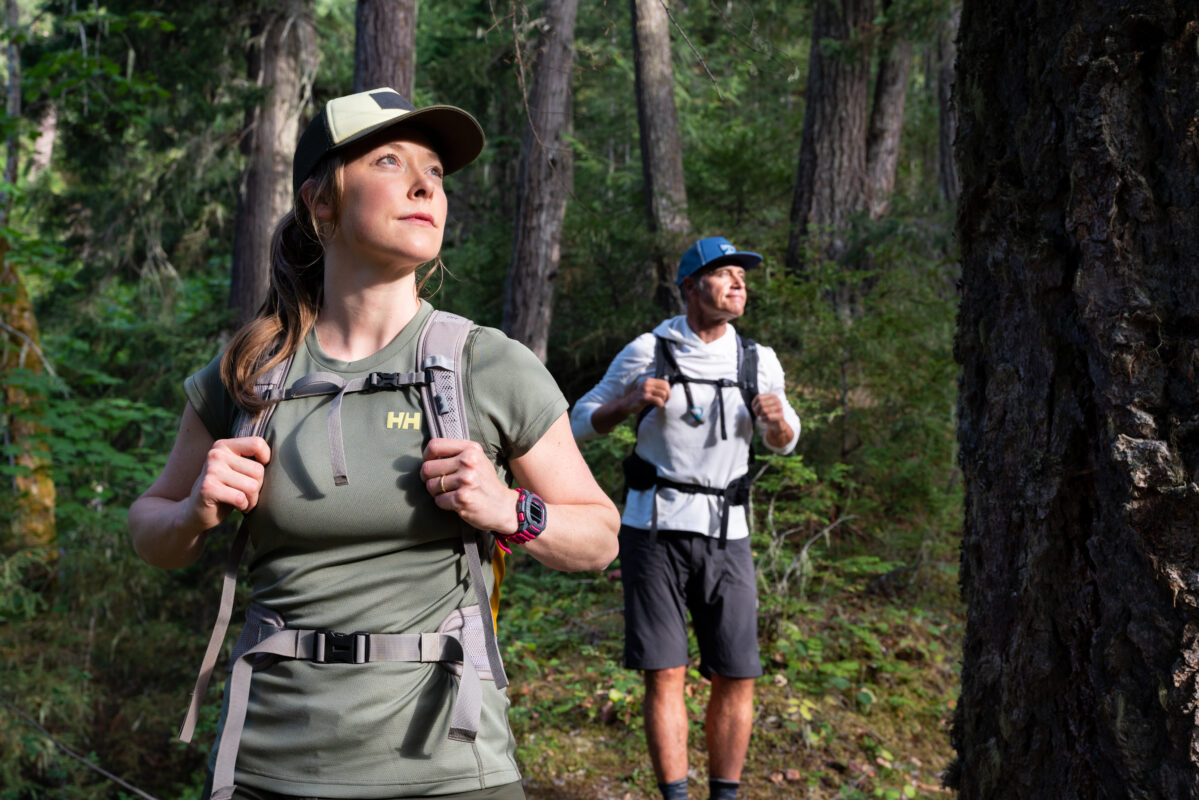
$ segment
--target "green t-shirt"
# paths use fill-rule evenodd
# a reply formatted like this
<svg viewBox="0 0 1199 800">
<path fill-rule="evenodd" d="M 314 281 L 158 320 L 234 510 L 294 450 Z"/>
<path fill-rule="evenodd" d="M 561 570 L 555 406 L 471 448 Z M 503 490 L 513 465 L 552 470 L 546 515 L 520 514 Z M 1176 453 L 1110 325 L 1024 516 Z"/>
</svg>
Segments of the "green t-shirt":
<svg viewBox="0 0 1199 800">
<path fill-rule="evenodd" d="M 334 486 L 326 422 L 331 395 L 291 400 L 278 404 L 265 434 L 272 454 L 257 507 L 246 518 L 254 548 L 248 571 L 254 601 L 280 613 L 292 628 L 385 633 L 434 632 L 453 609 L 476 604 L 460 542 L 463 524 L 456 514 L 437 509 L 419 476 L 422 449 L 430 437 L 416 386 L 400 390 L 345 395 L 342 406 L 343 435 L 349 485 Z M 237 765 L 237 784 L 296 796 L 378 798 L 462 792 L 519 781 L 504 692 L 485 680 L 479 734 L 474 744 L 449 740 L 448 731 L 457 678 L 435 663 L 320 664 L 285 659 L 254 674 Z M 463 371 L 468 427 L 507 481 L 506 460 L 526 453 L 567 409 L 566 402 L 551 375 L 528 349 L 494 329 L 475 327 L 466 342 Z M 382 351 L 354 363 L 324 355 L 313 332 L 298 350 L 286 384 L 314 371 L 334 372 L 348 380 L 374 372 L 415 372 L 417 336 L 433 309 L 424 302 L 414 319 Z M 229 437 L 236 409 L 219 379 L 219 357 L 184 383 L 187 397 L 214 438 Z M 484 567 L 490 594 L 493 571 Z"/>
</svg>

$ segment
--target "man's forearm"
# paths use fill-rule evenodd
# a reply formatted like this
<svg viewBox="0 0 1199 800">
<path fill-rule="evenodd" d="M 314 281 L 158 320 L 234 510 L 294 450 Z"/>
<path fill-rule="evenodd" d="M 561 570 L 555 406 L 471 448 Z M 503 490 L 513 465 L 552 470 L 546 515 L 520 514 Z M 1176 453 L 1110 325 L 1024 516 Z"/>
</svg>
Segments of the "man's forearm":
<svg viewBox="0 0 1199 800">
<path fill-rule="evenodd" d="M 596 408 L 591 414 L 591 424 L 596 433 L 605 434 L 611 431 L 627 418 L 633 412 L 628 403 L 628 396 L 620 396 Z"/>
<path fill-rule="evenodd" d="M 769 445 L 777 449 L 781 449 L 787 446 L 791 441 L 794 436 L 794 431 L 788 423 L 784 420 L 780 420 L 768 423 L 764 438 Z"/>
</svg>

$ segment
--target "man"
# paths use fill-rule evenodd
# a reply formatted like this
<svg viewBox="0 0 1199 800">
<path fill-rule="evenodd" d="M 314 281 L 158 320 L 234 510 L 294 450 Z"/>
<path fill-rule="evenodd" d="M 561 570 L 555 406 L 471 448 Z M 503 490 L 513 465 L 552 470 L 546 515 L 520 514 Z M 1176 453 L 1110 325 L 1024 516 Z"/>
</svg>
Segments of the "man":
<svg viewBox="0 0 1199 800">
<path fill-rule="evenodd" d="M 799 419 L 784 397 L 784 373 L 772 349 L 762 346 L 744 346 L 729 323 L 743 315 L 747 297 L 745 271 L 761 263 L 760 254 L 739 251 L 722 236 L 697 241 L 681 258 L 677 278 L 686 302 L 686 315 L 670 318 L 626 346 L 615 358 L 601 382 L 578 401 L 571 415 L 572 430 L 579 440 L 606 433 L 632 414 L 637 414 L 637 446 L 625 465 L 629 489 L 620 532 L 620 562 L 625 595 L 625 667 L 643 670 L 646 682 L 645 723 L 649 752 L 664 800 L 687 799 L 687 715 L 683 691 L 688 655 L 686 612 L 690 611 L 701 654 L 700 671 L 712 681 L 705 723 L 712 800 L 735 800 L 753 719 L 753 680 L 763 673 L 758 652 L 755 575 L 746 522 L 750 444 L 755 426 L 769 449 L 783 455 L 793 450 L 799 434 Z"/>
</svg>

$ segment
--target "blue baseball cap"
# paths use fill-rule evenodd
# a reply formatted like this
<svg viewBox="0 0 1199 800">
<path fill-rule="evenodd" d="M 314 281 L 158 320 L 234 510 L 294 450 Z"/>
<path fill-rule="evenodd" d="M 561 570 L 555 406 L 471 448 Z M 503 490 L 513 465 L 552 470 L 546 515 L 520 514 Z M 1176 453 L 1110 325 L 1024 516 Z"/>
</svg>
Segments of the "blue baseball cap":
<svg viewBox="0 0 1199 800">
<path fill-rule="evenodd" d="M 746 251 L 739 251 L 726 239 L 718 236 L 700 239 L 685 252 L 679 264 L 676 282 L 680 287 L 685 279 L 705 268 L 730 264 L 735 264 L 747 270 L 757 266 L 764 259 L 760 254 Z"/>
</svg>

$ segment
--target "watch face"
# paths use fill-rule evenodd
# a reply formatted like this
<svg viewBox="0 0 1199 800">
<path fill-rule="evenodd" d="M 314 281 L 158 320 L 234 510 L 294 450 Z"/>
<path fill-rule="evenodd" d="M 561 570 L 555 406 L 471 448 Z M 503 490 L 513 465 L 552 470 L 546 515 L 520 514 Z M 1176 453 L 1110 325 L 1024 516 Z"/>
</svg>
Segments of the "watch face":
<svg viewBox="0 0 1199 800">
<path fill-rule="evenodd" d="M 543 530 L 547 521 L 547 511 L 542 501 L 537 496 L 531 496 L 528 506 L 528 524 L 533 527 L 539 530 Z"/>
<path fill-rule="evenodd" d="M 536 495 L 525 490 L 518 507 L 518 523 L 521 530 L 528 530 L 538 534 L 545 529 L 548 516 L 546 507 L 541 499 Z"/>
</svg>

